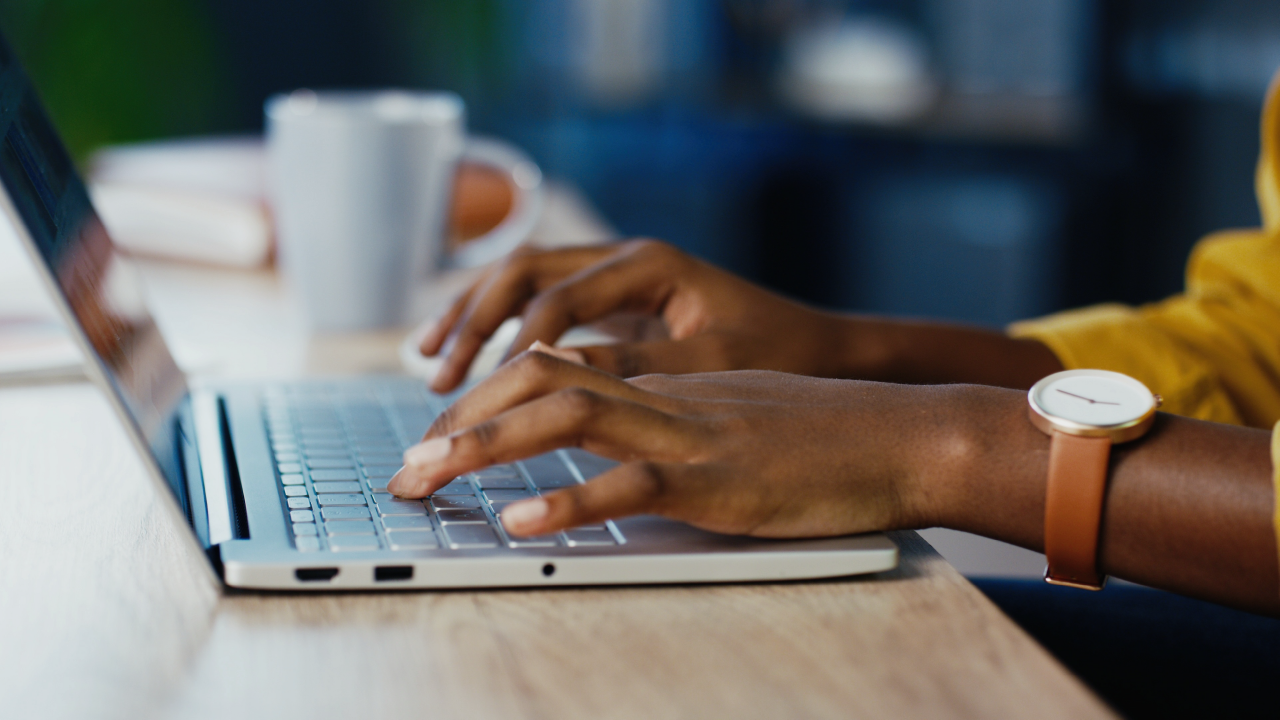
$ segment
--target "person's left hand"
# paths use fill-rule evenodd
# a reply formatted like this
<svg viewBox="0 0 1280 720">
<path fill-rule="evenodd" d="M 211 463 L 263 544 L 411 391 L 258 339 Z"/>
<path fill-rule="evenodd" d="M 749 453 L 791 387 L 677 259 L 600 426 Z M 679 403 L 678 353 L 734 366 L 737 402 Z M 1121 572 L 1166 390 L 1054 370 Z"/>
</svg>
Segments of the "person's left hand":
<svg viewBox="0 0 1280 720">
<path fill-rule="evenodd" d="M 390 483 L 389 491 L 404 497 L 421 498 L 467 472 L 573 445 L 625 463 L 587 483 L 507 506 L 500 519 L 513 535 L 535 535 L 632 514 L 659 514 L 712 531 L 768 537 L 813 537 L 920 526 L 928 516 L 919 487 L 923 473 L 942 478 L 954 460 L 955 409 L 962 407 L 963 386 L 908 386 L 812 378 L 765 371 L 747 371 L 676 376 L 641 376 L 627 381 L 556 357 L 548 352 L 526 351 L 465 395 L 437 419 L 421 443 L 405 452 L 405 466 Z"/>
</svg>

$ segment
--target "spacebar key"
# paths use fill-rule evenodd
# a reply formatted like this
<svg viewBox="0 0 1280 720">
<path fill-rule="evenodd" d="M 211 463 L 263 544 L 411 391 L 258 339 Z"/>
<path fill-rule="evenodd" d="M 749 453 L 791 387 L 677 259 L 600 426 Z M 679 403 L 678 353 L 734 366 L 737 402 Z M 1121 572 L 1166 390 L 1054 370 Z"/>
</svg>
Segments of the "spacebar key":
<svg viewBox="0 0 1280 720">
<path fill-rule="evenodd" d="M 449 540 L 450 547 L 455 549 L 466 548 L 477 548 L 494 547 L 498 545 L 498 539 L 493 530 L 486 525 L 476 524 L 446 524 L 444 527 Z"/>
</svg>

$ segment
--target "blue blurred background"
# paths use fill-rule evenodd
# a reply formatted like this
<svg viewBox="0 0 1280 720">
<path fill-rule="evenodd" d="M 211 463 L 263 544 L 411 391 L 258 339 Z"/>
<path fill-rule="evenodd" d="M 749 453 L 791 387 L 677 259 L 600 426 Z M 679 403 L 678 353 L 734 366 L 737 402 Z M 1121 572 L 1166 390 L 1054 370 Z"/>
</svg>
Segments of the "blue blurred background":
<svg viewBox="0 0 1280 720">
<path fill-rule="evenodd" d="M 0 5 L 0 25 L 26 64 L 78 158 L 104 144 L 180 135 L 260 132 L 263 99 L 292 88 L 391 86 L 452 89 L 466 98 L 474 131 L 509 137 L 530 151 L 550 176 L 575 183 L 624 234 L 657 236 L 792 296 L 831 307 L 939 317 L 993 325 L 1063 307 L 1104 300 L 1144 302 L 1180 289 L 1187 250 L 1211 229 L 1259 223 L 1251 189 L 1259 113 L 1269 77 L 1280 65 L 1280 4 L 1272 0 L 367 0 L 28 0 Z"/>
</svg>

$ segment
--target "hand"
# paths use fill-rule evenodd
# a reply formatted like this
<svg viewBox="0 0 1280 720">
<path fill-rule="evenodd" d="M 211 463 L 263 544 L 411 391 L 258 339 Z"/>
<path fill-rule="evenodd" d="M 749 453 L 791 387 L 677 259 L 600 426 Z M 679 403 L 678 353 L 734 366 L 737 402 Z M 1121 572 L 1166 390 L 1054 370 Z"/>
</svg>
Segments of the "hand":
<svg viewBox="0 0 1280 720">
<path fill-rule="evenodd" d="M 567 329 L 621 313 L 638 313 L 658 318 L 665 324 L 666 337 L 654 340 L 575 349 L 584 363 L 624 378 L 653 372 L 682 373 L 740 369 L 767 369 L 819 376 L 838 376 L 840 321 L 838 317 L 791 302 L 657 241 L 633 241 L 621 244 L 556 250 L 521 249 L 485 274 L 459 298 L 422 340 L 420 350 L 429 357 L 445 351 L 446 358 L 431 387 L 441 393 L 457 388 L 483 344 L 507 317 L 523 314 L 523 327 L 508 352 L 508 359 L 539 341 L 552 345 Z"/>
<path fill-rule="evenodd" d="M 535 350 L 502 367 L 438 418 L 421 444 L 411 448 L 388 489 L 404 497 L 424 497 L 462 473 L 575 445 L 625 463 L 585 484 L 507 506 L 500 518 L 512 535 L 535 535 L 637 513 L 655 513 L 713 531 L 769 537 L 810 537 L 878 530 L 939 526 L 981 534 L 1041 551 L 1050 440 L 1027 420 L 1025 393 L 973 385 L 913 386 L 809 378 L 757 371 L 678 376 L 646 376 L 627 381 Z M 1269 432 L 1161 415 L 1144 440 L 1114 447 L 1098 557 L 1102 571 L 1140 583 L 1280 615 Z"/>
<path fill-rule="evenodd" d="M 926 520 L 916 490 L 925 467 L 936 477 L 945 476 L 954 444 L 945 442 L 955 388 L 898 386 L 854 381 L 826 380 L 759 371 L 677 376 L 647 376 L 627 381 L 534 350 L 501 367 L 439 417 L 420 444 L 405 453 L 405 466 L 387 488 L 397 495 L 416 498 L 428 495 L 460 474 L 573 445 L 625 463 L 585 484 L 508 506 L 500 518 L 511 534 L 535 535 L 637 513 L 661 514 L 712 531 L 768 537 L 826 536 L 916 526 Z"/>
</svg>

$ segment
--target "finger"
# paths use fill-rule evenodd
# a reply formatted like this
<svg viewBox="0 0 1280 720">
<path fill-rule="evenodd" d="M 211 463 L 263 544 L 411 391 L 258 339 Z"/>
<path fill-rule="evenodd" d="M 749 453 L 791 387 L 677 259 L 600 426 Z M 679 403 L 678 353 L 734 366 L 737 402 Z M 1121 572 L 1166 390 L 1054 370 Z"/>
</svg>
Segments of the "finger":
<svg viewBox="0 0 1280 720">
<path fill-rule="evenodd" d="M 627 378 L 656 373 L 673 374 L 682 374 L 728 370 L 736 368 L 728 352 L 728 343 L 722 336 L 715 334 L 704 334 L 680 340 L 665 340 L 637 343 L 622 343 L 598 346 L 585 346 L 570 348 L 583 356 L 587 365 L 617 376 Z"/>
<path fill-rule="evenodd" d="M 561 530 L 635 514 L 661 513 L 667 506 L 678 503 L 682 476 L 697 470 L 685 465 L 647 462 L 638 462 L 624 465 L 604 473 L 585 484 L 508 505 L 499 517 L 507 531 L 518 536 L 542 535 Z"/>
<path fill-rule="evenodd" d="M 438 416 L 424 436 L 424 440 L 446 435 L 482 422 L 512 408 L 563 389 L 576 387 L 666 410 L 672 408 L 671 399 L 648 392 L 604 372 L 540 352 L 525 352 L 513 361 L 500 367 L 487 379 L 467 392 Z"/>
<path fill-rule="evenodd" d="M 389 492 L 406 497 L 424 497 L 464 473 L 537 455 L 563 447 L 580 447 L 606 457 L 625 460 L 640 458 L 665 461 L 683 461 L 697 454 L 702 433 L 693 421 L 672 416 L 645 405 L 579 388 L 568 388 L 514 408 L 447 436 L 434 438 L 405 452 L 403 468 L 388 485 Z"/>
<path fill-rule="evenodd" d="M 468 369 L 485 342 L 507 318 L 520 313 L 528 301 L 542 289 L 567 276 L 618 251 L 615 246 L 595 246 L 552 251 L 532 251 L 511 256 L 486 279 L 471 296 L 451 329 L 444 363 L 432 383 L 432 388 L 438 392 L 452 390 L 464 380 Z"/>
<path fill-rule="evenodd" d="M 428 357 L 436 355 L 440 350 L 449 334 L 465 310 L 480 283 L 484 282 L 486 276 L 482 276 L 478 282 L 470 287 L 455 299 L 448 310 L 440 317 L 434 323 L 422 337 L 419 344 L 419 350 L 422 355 Z"/>
<path fill-rule="evenodd" d="M 678 256 L 653 243 L 636 243 L 604 261 L 585 268 L 553 285 L 533 298 L 524 313 L 523 325 L 508 354 L 512 356 L 535 341 L 541 341 L 552 344 L 569 328 L 591 322 L 619 312 L 658 313 L 674 288 L 673 259 Z"/>
</svg>

